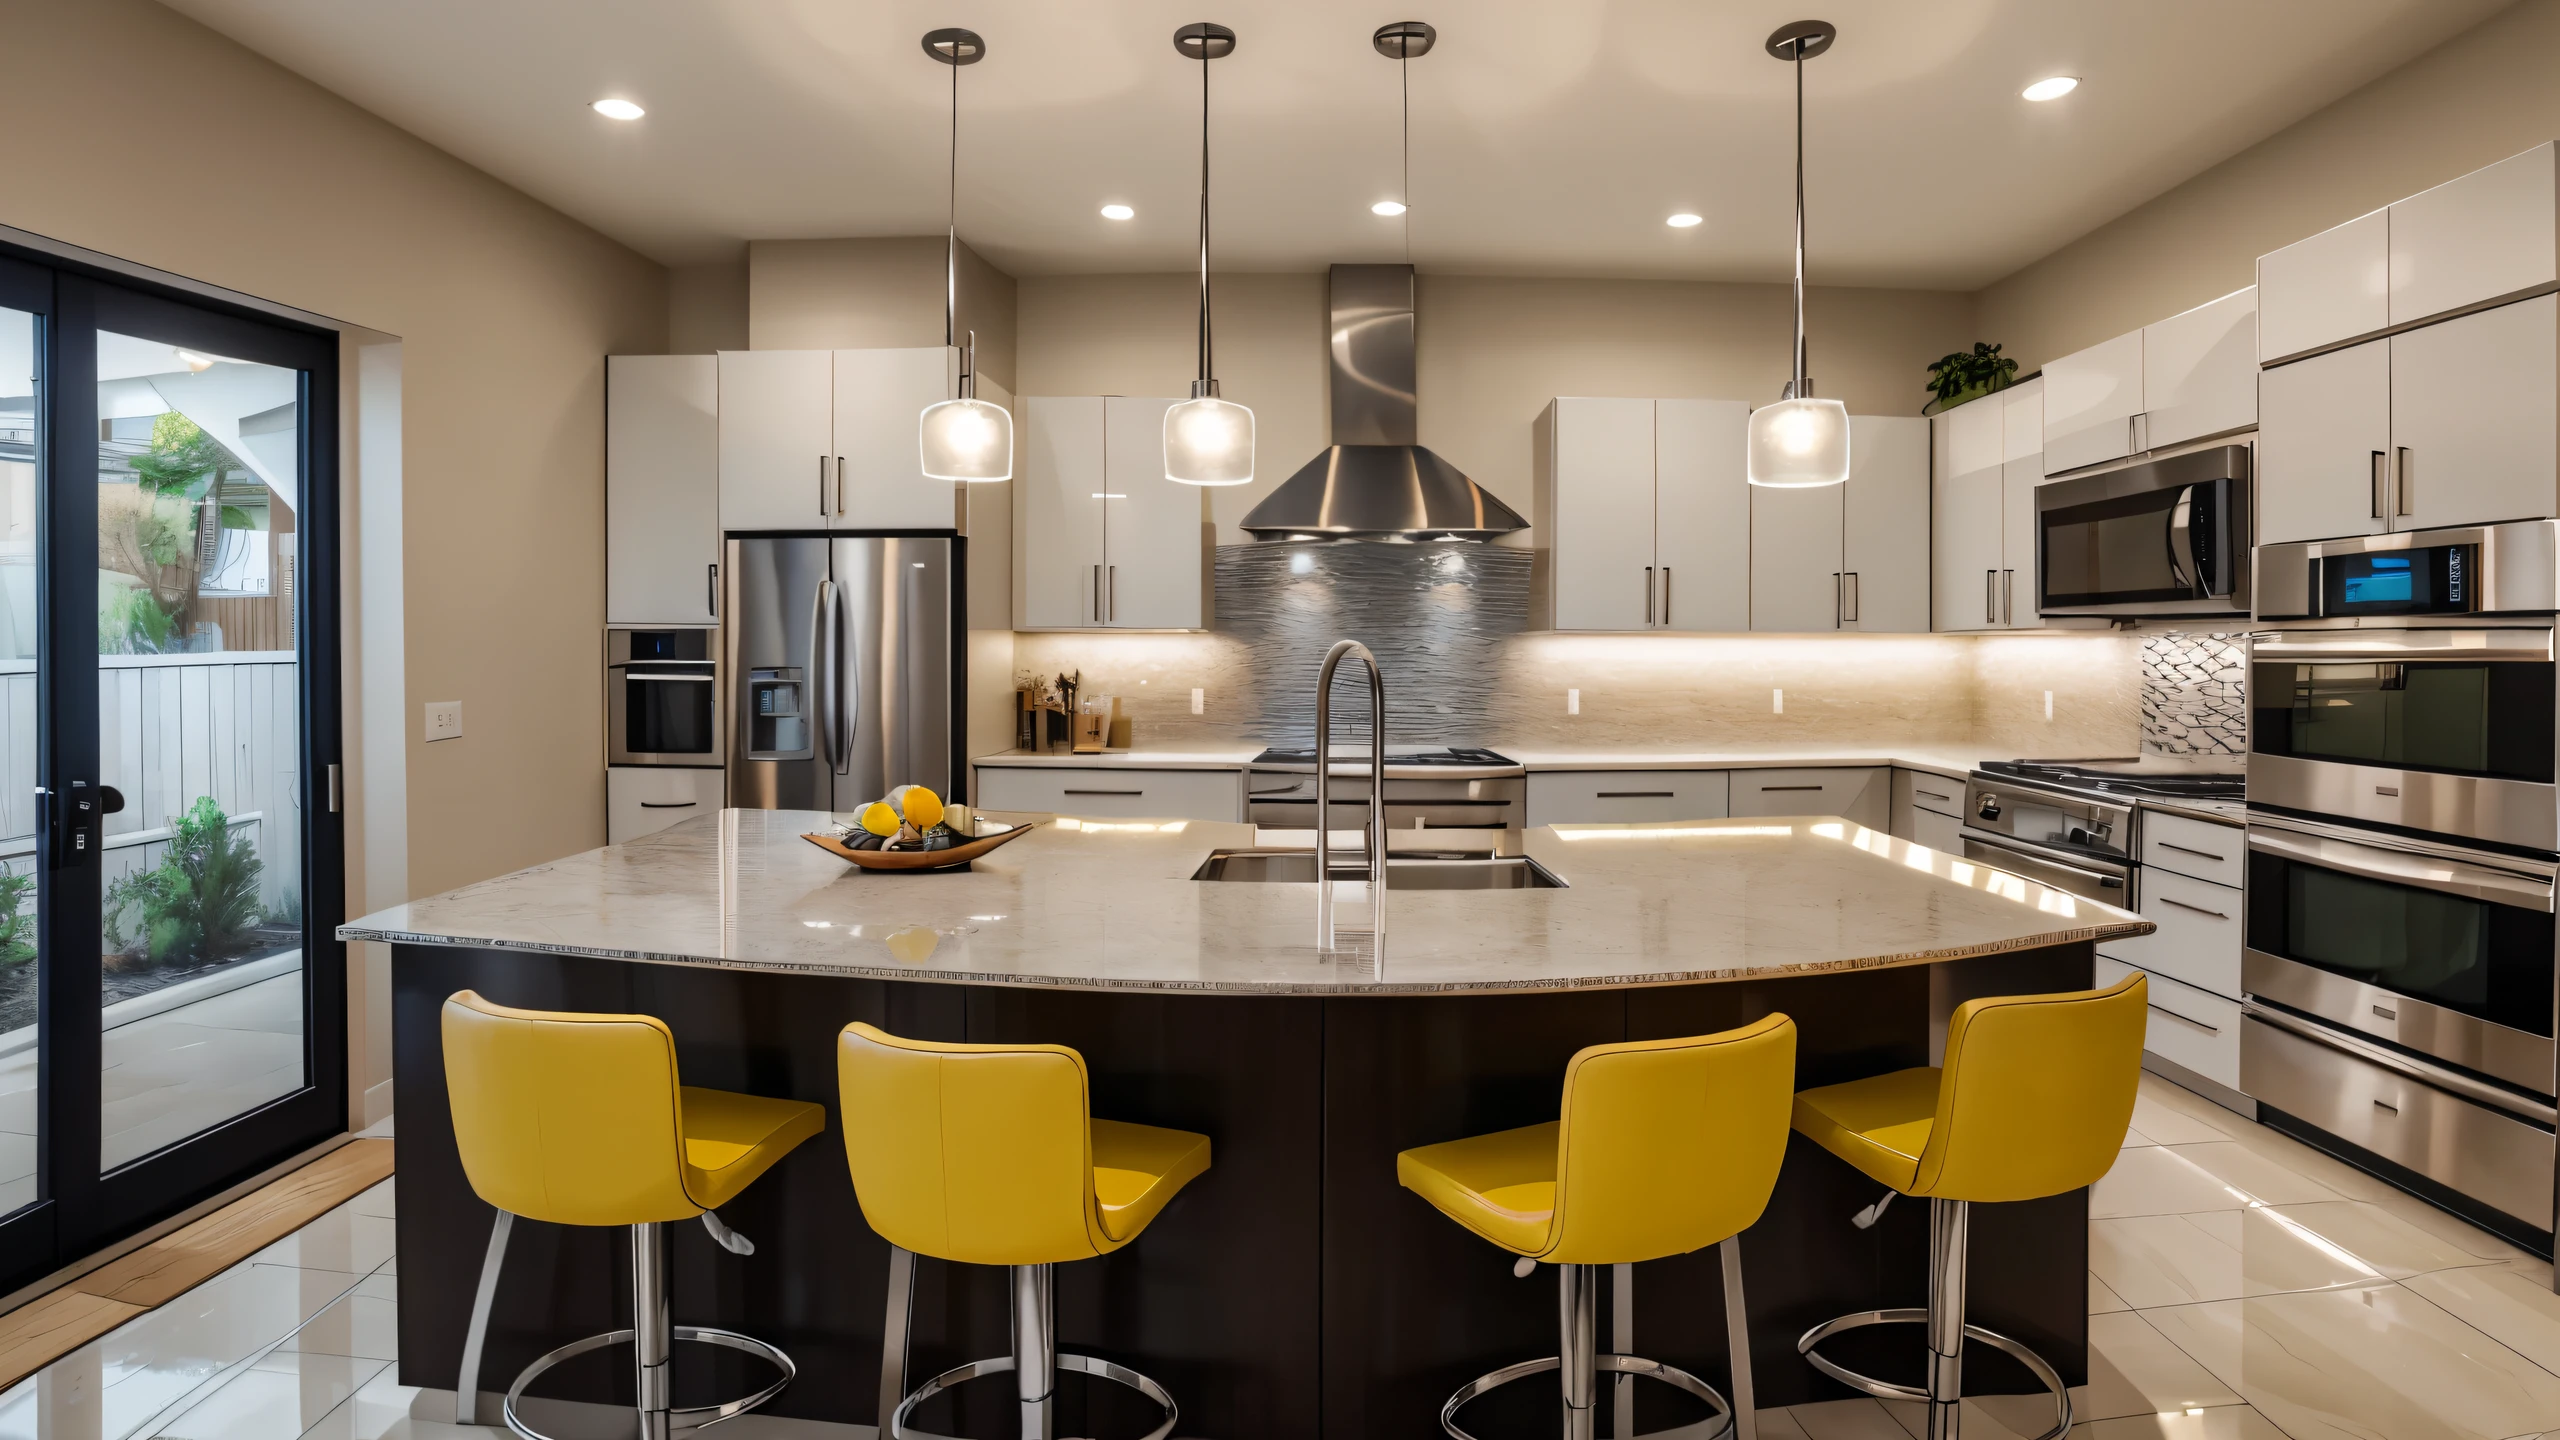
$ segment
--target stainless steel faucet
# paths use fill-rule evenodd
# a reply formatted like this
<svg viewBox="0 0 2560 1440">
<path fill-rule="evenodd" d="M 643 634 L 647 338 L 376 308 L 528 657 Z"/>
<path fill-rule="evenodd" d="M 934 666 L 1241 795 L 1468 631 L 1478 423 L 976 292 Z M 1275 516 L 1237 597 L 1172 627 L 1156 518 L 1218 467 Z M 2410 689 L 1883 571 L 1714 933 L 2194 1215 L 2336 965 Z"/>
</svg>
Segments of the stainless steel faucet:
<svg viewBox="0 0 2560 1440">
<path fill-rule="evenodd" d="M 1336 668 L 1346 655 L 1356 655 L 1367 667 L 1371 705 L 1372 753 L 1368 838 L 1371 878 L 1373 954 L 1383 955 L 1386 920 L 1386 837 L 1383 796 L 1386 756 L 1383 678 L 1374 654 L 1362 643 L 1347 638 L 1333 644 L 1322 662 L 1317 685 L 1315 761 L 1317 790 L 1317 833 L 1315 850 L 1318 891 L 1317 938 L 1319 952 L 1336 952 L 1330 849 L 1330 688 Z"/>
</svg>

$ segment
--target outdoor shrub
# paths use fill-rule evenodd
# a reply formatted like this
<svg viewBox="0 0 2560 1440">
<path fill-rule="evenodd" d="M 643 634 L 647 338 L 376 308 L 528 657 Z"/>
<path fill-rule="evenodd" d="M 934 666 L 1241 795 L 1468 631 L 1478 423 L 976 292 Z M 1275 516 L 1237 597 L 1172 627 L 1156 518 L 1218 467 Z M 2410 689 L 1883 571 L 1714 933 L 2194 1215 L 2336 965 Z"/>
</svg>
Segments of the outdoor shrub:
<svg viewBox="0 0 2560 1440">
<path fill-rule="evenodd" d="M 154 965 L 205 962 L 237 953 L 251 944 L 250 930 L 261 920 L 258 886 L 262 865 L 251 842 L 230 832 L 225 814 L 210 797 L 199 797 L 184 815 L 172 818 L 170 847 L 157 867 L 128 875 L 108 886 L 105 903 L 109 944 Z M 129 938 L 127 923 L 137 919 L 140 929 Z"/>
</svg>

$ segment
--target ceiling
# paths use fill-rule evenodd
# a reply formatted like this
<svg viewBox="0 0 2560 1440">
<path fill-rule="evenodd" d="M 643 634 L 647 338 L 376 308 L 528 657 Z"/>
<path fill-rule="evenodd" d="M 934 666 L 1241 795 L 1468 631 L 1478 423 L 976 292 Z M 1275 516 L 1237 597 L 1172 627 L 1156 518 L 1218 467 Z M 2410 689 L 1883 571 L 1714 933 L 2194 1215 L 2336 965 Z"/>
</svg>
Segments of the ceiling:
<svg viewBox="0 0 2560 1440">
<path fill-rule="evenodd" d="M 986 35 L 989 58 L 960 73 L 960 234 L 1014 274 L 1179 270 L 1194 257 L 1201 71 L 1169 42 L 1177 24 L 1212 17 L 1239 31 L 1237 53 L 1212 65 L 1217 264 L 1224 270 L 1298 270 L 1406 255 L 1404 223 L 1368 211 L 1399 191 L 1398 66 L 1370 48 L 1377 25 L 1414 14 L 1441 26 L 1438 48 L 1411 64 L 1411 258 L 1437 271 L 1778 280 L 1788 272 L 1792 77 L 1761 48 L 1768 31 L 1810 9 L 1840 25 L 1838 45 L 1806 66 L 1810 267 L 1817 283 L 1972 289 L 2001 277 L 2502 9 L 2510 0 L 1828 0 L 1473 0 L 1461 7 L 1335 0 L 1077 0 L 542 0 L 163 0 L 360 105 L 664 263 L 733 258 L 742 240 L 938 233 L 944 218 L 950 73 L 919 49 L 924 30 L 963 23 Z M 2085 77 L 2076 94 L 2030 105 L 2019 89 L 2052 73 Z M 609 94 L 645 105 L 645 119 L 617 124 L 586 109 Z M 1114 200 L 1136 207 L 1127 223 L 1098 216 Z M 1683 209 L 1706 218 L 1686 231 L 1662 223 Z"/>
</svg>

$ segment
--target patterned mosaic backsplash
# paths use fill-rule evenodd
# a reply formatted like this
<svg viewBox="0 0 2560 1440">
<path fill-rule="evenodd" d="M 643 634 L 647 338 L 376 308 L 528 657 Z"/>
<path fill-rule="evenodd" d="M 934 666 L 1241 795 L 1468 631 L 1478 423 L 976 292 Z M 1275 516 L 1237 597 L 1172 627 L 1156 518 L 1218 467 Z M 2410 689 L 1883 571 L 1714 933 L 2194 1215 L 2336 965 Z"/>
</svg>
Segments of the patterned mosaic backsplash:
<svg viewBox="0 0 2560 1440">
<path fill-rule="evenodd" d="M 2228 634 L 2163 634 L 2144 637 L 2141 646 L 2140 725 L 2143 752 L 2168 755 L 2243 755 L 2247 748 L 2246 680 L 2248 655 L 2246 639 Z"/>
</svg>

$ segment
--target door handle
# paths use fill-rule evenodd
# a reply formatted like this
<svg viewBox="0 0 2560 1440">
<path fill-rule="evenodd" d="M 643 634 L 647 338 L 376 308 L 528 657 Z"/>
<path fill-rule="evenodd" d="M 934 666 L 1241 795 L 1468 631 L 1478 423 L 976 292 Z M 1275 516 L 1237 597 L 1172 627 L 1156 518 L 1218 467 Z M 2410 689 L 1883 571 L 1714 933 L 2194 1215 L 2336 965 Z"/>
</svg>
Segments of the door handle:
<svg viewBox="0 0 2560 1440">
<path fill-rule="evenodd" d="M 640 802 L 640 808 L 648 809 L 671 808 L 694 808 L 698 802 L 687 801 L 685 802 Z"/>
<path fill-rule="evenodd" d="M 1844 619 L 1846 623 L 1858 623 L 1861 618 L 1861 602 L 1862 596 L 1861 577 L 1859 572 L 1846 572 L 1845 578 L 1847 589 L 1847 604 Z"/>
<path fill-rule="evenodd" d="M 2206 858 L 2222 863 L 2229 863 L 2230 857 L 2212 852 L 2207 852 L 2163 840 L 2155 842 L 2161 847 L 2201 858 Z"/>
<path fill-rule="evenodd" d="M 1671 567 L 1665 566 L 1661 568 L 1661 624 L 1668 628 L 1672 623 L 1671 592 L 1672 572 Z"/>
<path fill-rule="evenodd" d="M 1676 798 L 1676 791 L 1599 791 L 1594 794 L 1594 799 L 1627 798 Z"/>
<path fill-rule="evenodd" d="M 2014 571 L 2005 569 L 2000 572 L 2001 578 L 2001 624 L 2006 625 L 2014 625 Z"/>
<path fill-rule="evenodd" d="M 835 722 L 831 712 L 835 686 L 831 672 L 834 659 L 834 648 L 831 642 L 833 581 L 822 580 L 814 595 L 811 622 L 811 653 L 806 671 L 812 726 L 815 732 L 815 748 L 822 765 L 832 767 L 834 763 Z"/>
<path fill-rule="evenodd" d="M 1846 607 L 1844 572 L 1833 572 L 1835 610 L 1834 627 L 1839 628 L 1843 623 Z"/>
<path fill-rule="evenodd" d="M 2163 895 L 2158 897 L 2161 903 L 2220 920 L 2227 921 L 2231 918 L 2227 913 L 2211 910 Z"/>
<path fill-rule="evenodd" d="M 1657 624 L 1654 581 L 1656 567 L 1648 566 L 1644 568 L 1645 602 L 1645 623 L 1649 626 Z"/>
<path fill-rule="evenodd" d="M 2387 456 L 2384 450 L 2375 450 L 2370 453 L 2371 518 L 2379 520 L 2386 518 L 2386 507 L 2384 495 L 2386 484 Z"/>
<path fill-rule="evenodd" d="M 2411 471 L 2409 446 L 2397 447 L 2393 478 L 2393 490 L 2396 502 L 2396 513 L 2402 517 L 2410 517 L 2413 513 L 2411 506 Z"/>
<path fill-rule="evenodd" d="M 1096 625 L 1104 623 L 1101 589 L 1102 585 L 1102 565 L 1096 564 L 1093 569 L 1092 619 Z"/>
<path fill-rule="evenodd" d="M 1985 607 L 1985 625 L 1989 626 L 1998 623 L 1996 594 L 1998 570 L 1986 570 Z"/>
<path fill-rule="evenodd" d="M 1116 623 L 1116 565 L 1108 565 L 1106 587 L 1108 606 L 1108 618 L 1112 623 Z"/>
<path fill-rule="evenodd" d="M 835 640 L 831 664 L 834 668 L 833 678 L 838 689 L 836 723 L 840 733 L 837 774 L 849 774 L 852 759 L 852 750 L 858 735 L 862 697 L 860 687 L 861 674 L 858 660 L 851 666 L 845 665 L 846 626 L 844 622 L 845 592 L 839 587 L 833 598 Z M 886 665 L 888 647 L 884 638 L 883 660 Z"/>
<path fill-rule="evenodd" d="M 828 513 L 827 488 L 828 457 L 822 454 L 818 457 L 817 490 L 817 512 L 823 519 Z"/>
<path fill-rule="evenodd" d="M 707 566 L 707 612 L 716 619 L 717 614 L 718 566 L 714 563 Z"/>
</svg>

